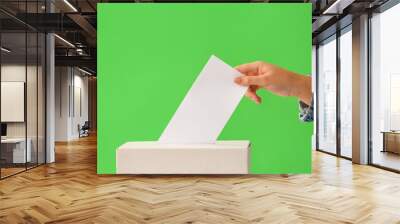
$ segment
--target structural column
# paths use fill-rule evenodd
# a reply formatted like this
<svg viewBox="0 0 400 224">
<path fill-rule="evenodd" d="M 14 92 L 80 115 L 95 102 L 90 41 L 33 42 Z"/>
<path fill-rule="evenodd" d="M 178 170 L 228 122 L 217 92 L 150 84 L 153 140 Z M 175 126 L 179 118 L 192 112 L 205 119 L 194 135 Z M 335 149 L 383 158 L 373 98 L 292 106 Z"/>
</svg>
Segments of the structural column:
<svg viewBox="0 0 400 224">
<path fill-rule="evenodd" d="M 54 142 L 55 126 L 55 45 L 54 34 L 48 33 L 46 36 L 46 163 L 50 163 L 55 162 L 55 146 Z M 46 1 L 47 12 L 54 12 L 54 7 L 51 1 Z"/>
<path fill-rule="evenodd" d="M 353 75 L 352 80 L 352 97 L 353 95 L 352 104 L 352 159 L 354 163 L 361 164 L 368 164 L 368 84 L 368 15 L 364 14 L 353 19 L 352 28 L 352 53 L 352 71 Z"/>
</svg>

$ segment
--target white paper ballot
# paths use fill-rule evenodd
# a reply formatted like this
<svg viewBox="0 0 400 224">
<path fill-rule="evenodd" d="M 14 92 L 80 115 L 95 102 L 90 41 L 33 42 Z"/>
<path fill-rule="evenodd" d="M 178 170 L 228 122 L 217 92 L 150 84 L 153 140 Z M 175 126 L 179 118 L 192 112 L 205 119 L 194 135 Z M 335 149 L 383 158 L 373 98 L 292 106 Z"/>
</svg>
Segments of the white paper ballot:
<svg viewBox="0 0 400 224">
<path fill-rule="evenodd" d="M 177 143 L 181 144 L 198 143 L 215 143 L 218 137 L 245 93 L 247 89 L 234 83 L 234 78 L 241 75 L 239 72 L 215 56 L 211 56 L 207 63 L 200 73 L 178 108 L 159 139 L 159 142 L 166 143 Z"/>
</svg>

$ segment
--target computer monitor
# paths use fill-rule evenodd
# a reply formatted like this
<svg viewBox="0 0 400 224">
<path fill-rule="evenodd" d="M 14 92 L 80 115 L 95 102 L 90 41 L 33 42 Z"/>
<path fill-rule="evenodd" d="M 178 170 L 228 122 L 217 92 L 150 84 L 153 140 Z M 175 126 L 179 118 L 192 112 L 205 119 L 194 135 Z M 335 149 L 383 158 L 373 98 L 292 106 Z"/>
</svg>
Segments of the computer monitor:
<svg viewBox="0 0 400 224">
<path fill-rule="evenodd" d="M 7 124 L 5 123 L 1 123 L 1 134 L 2 138 L 3 136 L 7 136 Z"/>
</svg>

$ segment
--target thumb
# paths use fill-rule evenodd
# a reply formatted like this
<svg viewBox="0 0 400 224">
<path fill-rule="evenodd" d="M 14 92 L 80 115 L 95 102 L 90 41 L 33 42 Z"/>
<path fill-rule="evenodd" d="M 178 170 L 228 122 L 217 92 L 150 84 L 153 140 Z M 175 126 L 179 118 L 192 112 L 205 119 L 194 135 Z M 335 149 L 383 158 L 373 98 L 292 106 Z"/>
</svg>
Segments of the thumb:
<svg viewBox="0 0 400 224">
<path fill-rule="evenodd" d="M 248 86 L 253 85 L 262 86 L 263 82 L 263 78 L 260 76 L 240 76 L 234 79 L 235 83 L 236 83 L 243 86 Z"/>
</svg>

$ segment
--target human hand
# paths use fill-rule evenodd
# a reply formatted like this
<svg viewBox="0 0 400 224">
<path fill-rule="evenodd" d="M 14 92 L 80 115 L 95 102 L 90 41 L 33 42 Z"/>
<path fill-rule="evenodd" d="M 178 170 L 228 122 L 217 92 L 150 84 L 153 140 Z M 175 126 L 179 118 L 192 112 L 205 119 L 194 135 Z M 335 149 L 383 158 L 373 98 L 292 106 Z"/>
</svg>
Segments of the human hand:
<svg viewBox="0 0 400 224">
<path fill-rule="evenodd" d="M 306 104 L 310 105 L 312 96 L 311 87 L 311 77 L 300 75 L 290 71 L 286 70 L 275 65 L 260 61 L 250 63 L 240 65 L 235 68 L 244 75 L 235 78 L 234 82 L 240 85 L 249 87 L 246 93 L 247 97 L 259 104 L 262 100 L 260 96 L 256 94 L 258 89 L 262 88 L 280 96 L 294 96 Z"/>
</svg>

